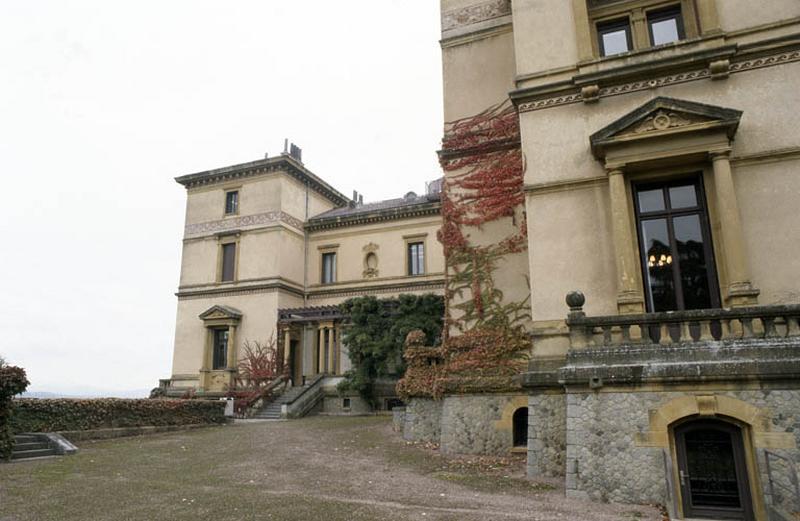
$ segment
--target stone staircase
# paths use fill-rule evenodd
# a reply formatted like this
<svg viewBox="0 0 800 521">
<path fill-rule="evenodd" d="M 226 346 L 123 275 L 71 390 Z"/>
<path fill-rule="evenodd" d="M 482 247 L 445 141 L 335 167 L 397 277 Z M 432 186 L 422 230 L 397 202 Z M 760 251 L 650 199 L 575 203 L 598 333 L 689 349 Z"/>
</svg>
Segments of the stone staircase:
<svg viewBox="0 0 800 521">
<path fill-rule="evenodd" d="M 16 460 L 38 458 L 55 456 L 59 454 L 56 447 L 54 447 L 47 436 L 42 434 L 22 434 L 14 436 L 15 444 L 11 456 L 11 460 Z"/>
<path fill-rule="evenodd" d="M 252 418 L 257 419 L 269 419 L 273 420 L 282 419 L 282 410 L 284 405 L 289 405 L 293 403 L 316 385 L 322 380 L 321 375 L 308 379 L 303 386 L 293 387 L 262 407 Z"/>
</svg>

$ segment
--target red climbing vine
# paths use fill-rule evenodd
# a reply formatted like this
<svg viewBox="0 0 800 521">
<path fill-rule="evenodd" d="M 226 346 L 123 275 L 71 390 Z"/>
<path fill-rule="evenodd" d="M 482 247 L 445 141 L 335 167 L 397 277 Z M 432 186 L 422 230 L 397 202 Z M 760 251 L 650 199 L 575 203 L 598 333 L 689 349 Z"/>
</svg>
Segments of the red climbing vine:
<svg viewBox="0 0 800 521">
<path fill-rule="evenodd" d="M 438 397 L 447 392 L 460 392 L 506 390 L 515 386 L 511 378 L 519 372 L 520 360 L 531 347 L 523 325 L 530 317 L 528 300 L 508 303 L 493 279 L 499 261 L 506 256 L 524 251 L 527 246 L 527 227 L 524 216 L 518 209 L 524 202 L 523 190 L 525 163 L 521 150 L 518 112 L 509 102 L 503 102 L 477 115 L 447 124 L 440 159 L 446 174 L 442 194 L 443 225 L 438 234 L 446 258 L 445 329 L 443 345 L 435 349 L 409 345 L 406 350 L 408 368 L 397 389 L 403 397 L 420 396 Z M 498 233 L 497 241 L 486 244 L 473 244 L 469 229 L 482 230 L 486 224 L 508 218 L 512 222 L 505 233 Z"/>
</svg>

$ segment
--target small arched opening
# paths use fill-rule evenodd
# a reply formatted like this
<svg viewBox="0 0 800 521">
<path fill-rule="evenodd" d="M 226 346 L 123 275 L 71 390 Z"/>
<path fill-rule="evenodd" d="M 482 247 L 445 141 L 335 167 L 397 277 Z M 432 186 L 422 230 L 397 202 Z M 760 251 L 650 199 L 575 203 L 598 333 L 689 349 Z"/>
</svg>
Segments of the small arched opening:
<svg viewBox="0 0 800 521">
<path fill-rule="evenodd" d="M 512 420 L 513 444 L 514 447 L 523 447 L 527 446 L 528 422 L 528 407 L 521 407 L 516 410 L 513 415 Z"/>
</svg>

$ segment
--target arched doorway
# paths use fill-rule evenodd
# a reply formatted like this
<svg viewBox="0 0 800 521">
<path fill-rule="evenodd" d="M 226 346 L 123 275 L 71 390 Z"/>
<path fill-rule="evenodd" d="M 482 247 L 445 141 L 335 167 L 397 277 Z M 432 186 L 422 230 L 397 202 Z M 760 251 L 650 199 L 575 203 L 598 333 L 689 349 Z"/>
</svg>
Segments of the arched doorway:
<svg viewBox="0 0 800 521">
<path fill-rule="evenodd" d="M 513 444 L 514 447 L 523 447 L 527 446 L 528 422 L 528 407 L 522 407 L 515 411 L 512 418 Z"/>
<path fill-rule="evenodd" d="M 699 419 L 683 423 L 675 427 L 674 432 L 684 518 L 704 518 L 750 520 L 754 520 L 741 426 L 719 420 Z"/>
</svg>

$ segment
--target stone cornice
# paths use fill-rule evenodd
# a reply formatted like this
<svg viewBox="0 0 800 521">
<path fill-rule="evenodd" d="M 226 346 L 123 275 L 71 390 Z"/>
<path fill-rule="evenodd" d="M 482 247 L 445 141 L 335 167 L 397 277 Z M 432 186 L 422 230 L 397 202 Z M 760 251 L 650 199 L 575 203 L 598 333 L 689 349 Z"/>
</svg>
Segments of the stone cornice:
<svg viewBox="0 0 800 521">
<path fill-rule="evenodd" d="M 312 218 L 305 224 L 305 229 L 310 232 L 349 226 L 353 226 L 420 217 L 440 214 L 441 208 L 441 201 L 432 202 L 416 205 L 377 210 L 360 214 L 344 215 L 340 216 Z"/>
<path fill-rule="evenodd" d="M 353 286 L 338 288 L 311 289 L 308 293 L 309 299 L 316 299 L 338 297 L 345 297 L 392 292 L 414 291 L 444 289 L 444 278 L 413 281 L 399 282 L 387 284 L 380 284 Z"/>
<path fill-rule="evenodd" d="M 305 296 L 302 288 L 294 285 L 282 279 L 267 279 L 268 282 L 242 284 L 242 281 L 231 284 L 218 284 L 197 286 L 183 287 L 175 294 L 180 300 L 202 298 L 252 294 L 269 293 L 277 291 L 283 291 L 301 297 Z"/>
<path fill-rule="evenodd" d="M 581 102 L 593 102 L 603 98 L 704 79 L 721 79 L 731 74 L 800 61 L 800 35 L 789 36 L 748 45 L 725 45 L 713 48 L 606 70 L 574 75 L 569 79 L 512 91 L 510 97 L 521 113 Z"/>
<path fill-rule="evenodd" d="M 307 169 L 304 165 L 288 155 L 282 155 L 276 157 L 245 163 L 230 166 L 176 177 L 175 181 L 189 189 L 212 184 L 274 172 L 285 172 L 305 184 L 337 205 L 342 206 L 348 204 L 349 199 Z"/>
</svg>

